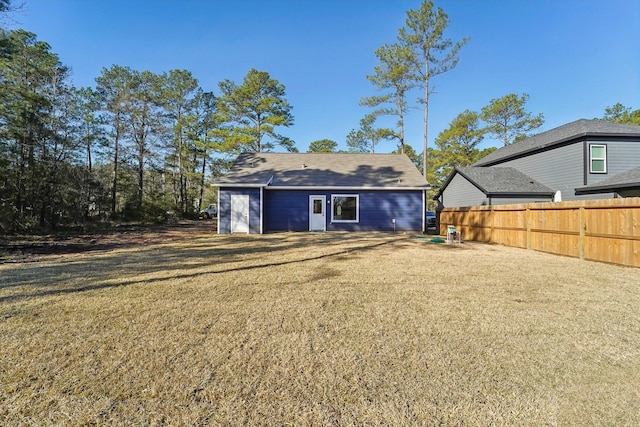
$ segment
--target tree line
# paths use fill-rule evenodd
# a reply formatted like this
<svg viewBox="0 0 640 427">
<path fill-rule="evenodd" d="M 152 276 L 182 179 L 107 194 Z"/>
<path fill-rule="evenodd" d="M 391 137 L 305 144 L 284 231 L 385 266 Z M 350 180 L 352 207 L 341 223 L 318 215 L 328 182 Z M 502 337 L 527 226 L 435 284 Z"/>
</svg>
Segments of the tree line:
<svg viewBox="0 0 640 427">
<path fill-rule="evenodd" d="M 215 200 L 210 181 L 224 174 L 238 153 L 268 151 L 278 148 L 297 153 L 296 143 L 278 131 L 295 123 L 283 85 L 264 71 L 250 69 L 240 84 L 227 80 L 218 83 L 217 93 L 201 88 L 198 81 L 187 69 L 156 73 L 115 65 L 102 69 L 93 87 L 75 87 L 70 81 L 70 71 L 48 44 L 29 31 L 3 29 L 2 15 L 11 9 L 9 0 L 0 1 L 0 233 L 86 224 L 104 219 L 112 220 L 163 221 L 170 215 L 195 218 L 205 201 Z M 348 152 L 375 152 L 376 143 L 390 139 L 398 141 L 397 152 L 407 154 L 435 188 L 455 166 L 470 165 L 492 150 L 477 148 L 487 134 L 509 145 L 528 135 L 543 123 L 543 115 L 526 112 L 527 94 L 510 94 L 492 100 L 479 112 L 464 110 L 435 138 L 435 147 L 427 147 L 428 107 L 432 78 L 456 67 L 458 53 L 468 39 L 454 42 L 443 36 L 449 20 L 445 12 L 427 0 L 418 9 L 408 11 L 405 26 L 398 30 L 397 41 L 375 50 L 379 63 L 368 77 L 377 95 L 362 98 L 360 104 L 372 109 L 345 138 Z M 424 108 L 424 144 L 420 154 L 404 141 L 404 118 L 409 108 Z M 605 120 L 640 124 L 640 111 L 617 104 L 605 110 Z M 339 143 L 325 139 L 311 142 L 308 152 L 336 152 Z M 397 118 L 393 129 L 376 127 L 376 120 L 384 115 Z M 408 97 L 417 90 L 421 94 L 412 106 Z"/>
<path fill-rule="evenodd" d="M 263 71 L 251 69 L 240 85 L 228 80 L 218 83 L 218 96 L 201 88 L 197 79 L 187 70 L 171 70 L 160 74 L 117 65 L 102 69 L 94 87 L 75 88 L 70 82 L 70 69 L 62 63 L 47 43 L 37 39 L 36 35 L 22 29 L 11 31 L 2 29 L 0 36 L 0 185 L 0 231 L 9 232 L 82 224 L 104 218 L 128 220 L 163 221 L 171 213 L 183 217 L 195 217 L 206 199 L 213 199 L 208 180 L 224 173 L 235 155 L 244 151 L 261 151 L 280 146 L 289 151 L 297 151 L 292 140 L 277 133 L 277 127 L 292 125 L 291 106 L 286 102 L 284 86 Z M 10 9 L 8 0 L 0 0 L 0 12 Z"/>
</svg>

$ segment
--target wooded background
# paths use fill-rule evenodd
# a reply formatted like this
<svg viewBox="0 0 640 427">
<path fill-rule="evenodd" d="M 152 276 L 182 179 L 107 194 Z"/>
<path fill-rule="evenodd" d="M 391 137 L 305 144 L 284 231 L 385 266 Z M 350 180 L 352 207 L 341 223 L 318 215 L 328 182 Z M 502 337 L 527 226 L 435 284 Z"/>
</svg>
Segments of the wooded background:
<svg viewBox="0 0 640 427">
<path fill-rule="evenodd" d="M 117 65 L 102 69 L 93 87 L 76 88 L 70 81 L 70 68 L 61 62 L 50 46 L 29 31 L 3 29 L 3 17 L 21 6 L 8 0 L 0 0 L 0 234 L 39 231 L 115 221 L 161 222 L 171 217 L 195 218 L 202 207 L 217 200 L 212 182 L 225 172 L 239 153 L 275 150 L 297 151 L 296 142 L 277 132 L 293 124 L 292 106 L 286 101 L 285 86 L 263 71 L 250 69 L 240 84 L 227 79 L 218 83 L 214 96 L 213 88 L 202 88 L 190 71 L 181 68 L 158 73 Z M 372 109 L 343 140 L 348 151 L 374 153 L 378 142 L 387 139 L 397 141 L 397 153 L 407 154 L 431 185 L 428 202 L 455 167 L 471 165 L 496 148 L 480 146 L 486 135 L 507 146 L 533 134 L 544 122 L 542 113 L 532 114 L 524 107 L 530 95 L 512 93 L 492 99 L 479 111 L 464 110 L 428 145 L 428 113 L 434 78 L 455 68 L 460 51 L 469 39 L 451 40 L 444 34 L 449 22 L 448 14 L 429 0 L 406 12 L 406 20 L 395 37 L 374 52 L 379 62 L 366 78 L 372 83 L 374 95 L 361 98 L 360 105 Z M 405 114 L 416 108 L 423 111 L 423 150 L 416 150 L 404 141 Z M 640 111 L 619 104 L 606 108 L 603 120 L 640 125 Z M 336 152 L 338 142 L 321 139 L 309 142 L 309 152 Z M 395 122 L 388 129 L 376 121 L 384 116 Z"/>
</svg>

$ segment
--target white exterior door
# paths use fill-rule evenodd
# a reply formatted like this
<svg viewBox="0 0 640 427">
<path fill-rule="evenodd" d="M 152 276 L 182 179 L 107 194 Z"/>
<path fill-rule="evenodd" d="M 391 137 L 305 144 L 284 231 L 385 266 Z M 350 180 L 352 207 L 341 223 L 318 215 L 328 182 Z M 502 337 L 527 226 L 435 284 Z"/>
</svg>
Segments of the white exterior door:
<svg viewBox="0 0 640 427">
<path fill-rule="evenodd" d="M 231 233 L 249 233 L 249 195 L 231 195 Z"/>
<path fill-rule="evenodd" d="M 326 197 L 322 195 L 320 196 L 315 196 L 311 195 L 313 196 L 309 196 L 309 231 L 326 231 L 326 222 L 325 218 L 326 216 Z"/>
</svg>

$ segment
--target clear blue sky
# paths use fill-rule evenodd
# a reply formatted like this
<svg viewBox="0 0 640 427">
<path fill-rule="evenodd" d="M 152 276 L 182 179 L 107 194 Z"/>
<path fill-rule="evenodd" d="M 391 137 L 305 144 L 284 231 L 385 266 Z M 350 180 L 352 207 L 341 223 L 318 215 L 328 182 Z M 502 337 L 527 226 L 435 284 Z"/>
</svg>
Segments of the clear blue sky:
<svg viewBox="0 0 640 427">
<path fill-rule="evenodd" d="M 13 0 L 14 6 L 24 1 L 24 12 L 13 16 L 14 28 L 24 28 L 50 44 L 65 65 L 72 67 L 75 86 L 93 86 L 102 68 L 115 64 L 159 73 L 173 69 L 191 70 L 203 89 L 218 94 L 218 82 L 227 79 L 240 83 L 251 67 L 266 72 L 285 86 L 295 123 L 279 132 L 293 139 L 302 153 L 313 140 L 332 139 L 343 149 L 346 135 L 369 110 L 359 106 L 359 98 L 376 94 L 366 77 L 377 63 L 374 51 L 381 45 L 394 42 L 409 9 L 418 9 L 420 0 L 80 0 Z M 449 14 L 450 22 L 446 35 L 455 41 L 467 36 L 471 39 L 461 52 L 459 66 L 433 80 L 437 92 L 430 99 L 429 144 L 461 112 L 467 109 L 478 111 L 492 99 L 511 93 L 529 93 L 528 111 L 545 114 L 544 131 L 580 118 L 602 117 L 605 108 L 619 102 L 635 109 L 640 108 L 640 0 L 441 0 L 435 2 Z M 406 142 L 422 152 L 422 111 L 411 111 L 407 121 Z M 378 152 L 391 152 L 396 143 L 385 142 L 376 147 Z M 498 146 L 498 141 L 487 140 L 482 146 Z"/>
</svg>

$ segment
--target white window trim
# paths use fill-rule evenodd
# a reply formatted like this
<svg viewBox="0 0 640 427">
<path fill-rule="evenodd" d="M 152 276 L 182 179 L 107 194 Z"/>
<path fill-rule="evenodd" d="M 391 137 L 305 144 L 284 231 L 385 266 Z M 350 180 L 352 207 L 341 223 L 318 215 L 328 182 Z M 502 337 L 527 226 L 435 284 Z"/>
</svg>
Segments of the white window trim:
<svg viewBox="0 0 640 427">
<path fill-rule="evenodd" d="M 593 174 L 607 174 L 607 144 L 589 144 L 589 172 Z M 593 160 L 604 160 L 604 171 L 593 171 Z M 600 147 L 604 148 L 604 158 L 594 158 L 592 150 L 593 147 Z"/>
<path fill-rule="evenodd" d="M 359 223 L 359 194 L 331 194 L 331 223 Z M 356 200 L 356 220 L 350 220 L 334 219 L 334 197 L 354 197 Z"/>
</svg>

